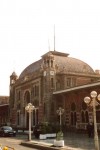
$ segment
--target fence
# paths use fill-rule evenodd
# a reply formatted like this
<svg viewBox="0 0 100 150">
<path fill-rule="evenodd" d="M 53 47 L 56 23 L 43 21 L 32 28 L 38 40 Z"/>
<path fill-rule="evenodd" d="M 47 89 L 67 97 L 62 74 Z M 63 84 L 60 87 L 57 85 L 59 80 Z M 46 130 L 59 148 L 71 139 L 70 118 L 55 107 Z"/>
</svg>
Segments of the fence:
<svg viewBox="0 0 100 150">
<path fill-rule="evenodd" d="M 76 129 L 81 129 L 86 130 L 87 123 L 76 123 Z M 97 123 L 97 128 L 100 132 L 100 123 Z"/>
</svg>

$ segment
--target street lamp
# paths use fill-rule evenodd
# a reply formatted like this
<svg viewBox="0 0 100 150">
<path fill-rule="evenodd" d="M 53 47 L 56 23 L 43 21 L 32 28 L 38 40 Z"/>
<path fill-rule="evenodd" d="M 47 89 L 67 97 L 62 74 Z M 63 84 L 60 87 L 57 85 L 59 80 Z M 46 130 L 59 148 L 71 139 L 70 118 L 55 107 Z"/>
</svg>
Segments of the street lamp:
<svg viewBox="0 0 100 150">
<path fill-rule="evenodd" d="M 100 102 L 100 93 L 97 97 L 97 92 L 95 91 L 93 91 L 89 94 L 91 95 L 91 99 L 90 97 L 86 97 L 84 98 L 84 102 L 88 105 L 92 106 L 93 108 L 93 113 L 94 127 L 94 138 L 95 146 L 95 150 L 99 150 L 99 145 L 98 136 L 97 127 L 96 114 L 96 106 L 100 104 L 96 101 L 99 100 Z"/>
<path fill-rule="evenodd" d="M 31 114 L 34 109 L 34 107 L 31 103 L 27 103 L 29 104 L 25 107 L 25 109 L 29 114 L 29 141 L 31 141 Z"/>
<path fill-rule="evenodd" d="M 60 127 L 61 129 L 62 121 L 62 117 L 61 119 L 63 112 L 64 114 L 64 109 L 60 107 L 59 108 L 56 112 L 57 112 L 57 113 L 60 117 Z"/>
</svg>

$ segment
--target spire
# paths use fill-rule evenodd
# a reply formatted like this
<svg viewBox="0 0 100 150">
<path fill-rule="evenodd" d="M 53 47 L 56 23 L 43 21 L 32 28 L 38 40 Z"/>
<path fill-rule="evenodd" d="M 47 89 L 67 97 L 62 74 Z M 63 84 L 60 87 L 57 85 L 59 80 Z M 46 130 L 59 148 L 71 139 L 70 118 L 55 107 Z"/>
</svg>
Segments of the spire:
<svg viewBox="0 0 100 150">
<path fill-rule="evenodd" d="M 48 48 L 50 52 L 50 43 L 48 38 Z"/>
<path fill-rule="evenodd" d="M 55 23 L 54 25 L 54 52 L 55 50 Z"/>
</svg>

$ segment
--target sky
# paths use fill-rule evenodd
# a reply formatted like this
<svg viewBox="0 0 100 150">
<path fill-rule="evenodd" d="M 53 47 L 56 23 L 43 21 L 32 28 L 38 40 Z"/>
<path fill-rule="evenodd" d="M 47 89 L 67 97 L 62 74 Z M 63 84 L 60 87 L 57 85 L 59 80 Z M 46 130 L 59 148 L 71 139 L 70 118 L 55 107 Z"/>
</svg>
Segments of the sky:
<svg viewBox="0 0 100 150">
<path fill-rule="evenodd" d="M 61 52 L 70 54 L 69 56 L 79 59 L 85 62 L 91 66 L 95 70 L 100 70 L 100 58 L 99 54 L 100 46 L 100 0 L 1 0 L 0 3 L 0 96 L 9 96 L 9 90 L 10 76 L 14 70 L 18 76 L 19 76 L 24 69 L 29 65 L 37 60 L 41 59 L 41 56 L 50 50 L 54 50 L 54 32 L 55 34 L 55 50 Z M 55 33 L 54 30 L 54 25 L 55 27 Z"/>
</svg>

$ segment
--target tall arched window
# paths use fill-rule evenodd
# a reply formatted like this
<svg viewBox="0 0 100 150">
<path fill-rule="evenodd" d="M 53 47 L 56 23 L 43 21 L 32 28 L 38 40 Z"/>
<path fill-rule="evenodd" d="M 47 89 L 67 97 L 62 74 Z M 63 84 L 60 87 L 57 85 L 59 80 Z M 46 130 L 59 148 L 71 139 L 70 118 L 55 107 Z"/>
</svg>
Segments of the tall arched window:
<svg viewBox="0 0 100 150">
<path fill-rule="evenodd" d="M 25 107 L 28 103 L 32 102 L 30 100 L 30 92 L 27 90 L 24 95 L 24 99 Z M 26 127 L 29 128 L 29 114 L 30 113 L 26 112 Z"/>
<path fill-rule="evenodd" d="M 85 118 L 87 124 L 89 121 L 88 111 L 85 112 Z"/>
<path fill-rule="evenodd" d="M 56 88 L 58 91 L 61 87 L 60 82 L 58 79 L 56 82 Z"/>
<path fill-rule="evenodd" d="M 51 67 L 53 67 L 53 60 L 51 60 Z"/>
<path fill-rule="evenodd" d="M 53 78 L 51 78 L 51 88 L 53 88 L 53 83 L 54 85 L 53 81 L 54 82 Z"/>
<path fill-rule="evenodd" d="M 71 112 L 71 125 L 73 125 L 73 112 Z"/>
<path fill-rule="evenodd" d="M 76 104 L 73 102 L 71 105 L 71 125 L 76 125 L 77 120 L 76 111 Z"/>
<path fill-rule="evenodd" d="M 33 126 L 38 124 L 38 109 L 34 109 L 33 112 Z"/>
<path fill-rule="evenodd" d="M 51 106 L 51 114 L 54 114 L 54 103 L 52 101 Z"/>
<path fill-rule="evenodd" d="M 20 111 L 18 111 L 17 114 L 17 125 L 20 125 Z"/>
<path fill-rule="evenodd" d="M 26 91 L 24 96 L 25 104 L 26 104 L 30 103 L 30 95 L 29 91 Z"/>
<path fill-rule="evenodd" d="M 82 105 L 81 118 L 82 123 L 87 123 L 89 120 L 88 111 L 87 110 L 87 106 L 85 102 L 83 100 Z"/>
<path fill-rule="evenodd" d="M 85 115 L 83 111 L 81 113 L 82 123 L 85 123 Z"/>
</svg>

